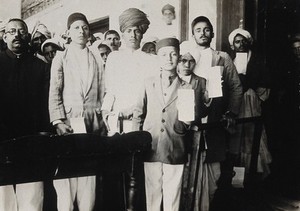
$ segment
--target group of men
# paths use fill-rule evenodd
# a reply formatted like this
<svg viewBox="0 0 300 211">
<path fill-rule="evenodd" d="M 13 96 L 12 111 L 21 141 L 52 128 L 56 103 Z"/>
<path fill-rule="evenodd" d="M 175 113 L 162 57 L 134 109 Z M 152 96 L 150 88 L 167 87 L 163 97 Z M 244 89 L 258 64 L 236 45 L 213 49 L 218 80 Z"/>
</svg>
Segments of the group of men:
<svg viewBox="0 0 300 211">
<path fill-rule="evenodd" d="M 152 136 L 152 149 L 146 154 L 144 165 L 147 211 L 160 211 L 162 206 L 165 211 L 178 211 L 179 207 L 184 166 L 188 160 L 188 146 L 195 142 L 199 143 L 200 153 L 199 171 L 195 191 L 195 210 L 209 210 L 210 203 L 217 188 L 221 172 L 221 163 L 225 160 L 228 149 L 226 138 L 234 119 L 239 116 L 244 93 L 254 96 L 256 91 L 261 100 L 266 94 L 268 86 L 255 79 L 261 79 L 261 74 L 254 71 L 237 72 L 238 62 L 237 54 L 232 60 L 228 54 L 211 48 L 210 44 L 215 35 L 213 27 L 208 17 L 200 16 L 192 21 L 191 27 L 193 38 L 186 46 L 173 37 L 167 37 L 154 42 L 156 57 L 140 50 L 143 37 L 151 23 L 144 12 L 135 8 L 128 8 L 119 17 L 121 36 L 113 29 L 104 34 L 105 43 L 97 43 L 96 48 L 100 52 L 95 52 L 87 46 L 91 33 L 87 18 L 81 13 L 72 13 L 67 20 L 68 35 L 70 42 L 64 51 L 57 51 L 51 66 L 51 75 L 47 65 L 30 52 L 28 30 L 26 23 L 20 19 L 10 19 L 6 25 L 3 37 L 8 49 L 0 54 L 1 69 L 0 74 L 0 93 L 8 102 L 1 104 L 2 111 L 0 121 L 0 131 L 1 141 L 14 137 L 33 134 L 49 129 L 49 122 L 54 127 L 58 135 L 66 135 L 72 133 L 92 133 L 104 135 L 141 130 L 149 131 Z M 96 198 L 95 194 L 96 176 L 62 179 L 53 181 L 57 196 L 57 207 L 59 211 L 73 210 L 75 199 L 79 210 L 93 210 Z M 32 210 L 41 211 L 43 206 L 43 182 L 0 186 L 0 211 Z M 240 28 L 230 39 L 233 50 L 246 53 L 246 64 L 250 64 L 249 46 L 252 38 Z M 226 126 L 200 131 L 201 123 L 219 122 L 222 119 L 226 121 Z M 218 78 L 220 91 L 217 97 L 212 96 L 209 88 L 214 82 L 212 72 L 217 72 L 214 78 Z M 186 111 L 182 94 L 192 93 L 189 99 L 193 111 Z M 38 27 L 31 43 L 39 43 L 45 36 Z M 192 113 L 192 118 L 182 118 L 181 113 Z M 124 48 L 120 49 L 120 38 L 122 38 Z M 100 54 L 102 60 L 99 60 L 96 54 Z"/>
</svg>

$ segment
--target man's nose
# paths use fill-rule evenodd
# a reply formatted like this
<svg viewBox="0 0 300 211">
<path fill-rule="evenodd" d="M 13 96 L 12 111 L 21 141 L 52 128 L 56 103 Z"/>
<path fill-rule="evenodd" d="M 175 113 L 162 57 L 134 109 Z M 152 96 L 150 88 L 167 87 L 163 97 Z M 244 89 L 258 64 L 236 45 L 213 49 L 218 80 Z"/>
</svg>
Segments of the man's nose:
<svg viewBox="0 0 300 211">
<path fill-rule="evenodd" d="M 133 39 L 134 38 L 136 37 L 136 32 L 132 31 L 131 30 L 130 35 Z"/>
<path fill-rule="evenodd" d="M 82 27 L 79 27 L 79 32 L 83 32 L 84 31 Z"/>
<path fill-rule="evenodd" d="M 203 35 L 205 33 L 204 30 L 200 30 L 200 35 Z"/>
<path fill-rule="evenodd" d="M 15 37 L 20 37 L 21 35 L 19 30 L 16 30 Z"/>
</svg>

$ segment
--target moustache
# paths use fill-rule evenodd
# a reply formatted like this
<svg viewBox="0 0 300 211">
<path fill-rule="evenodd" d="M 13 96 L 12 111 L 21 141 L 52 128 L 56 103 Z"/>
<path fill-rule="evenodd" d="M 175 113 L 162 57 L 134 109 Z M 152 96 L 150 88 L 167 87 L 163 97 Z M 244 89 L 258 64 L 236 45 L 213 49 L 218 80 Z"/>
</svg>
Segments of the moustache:
<svg viewBox="0 0 300 211">
<path fill-rule="evenodd" d="M 11 42 L 22 42 L 22 40 L 20 39 L 15 39 Z"/>
</svg>

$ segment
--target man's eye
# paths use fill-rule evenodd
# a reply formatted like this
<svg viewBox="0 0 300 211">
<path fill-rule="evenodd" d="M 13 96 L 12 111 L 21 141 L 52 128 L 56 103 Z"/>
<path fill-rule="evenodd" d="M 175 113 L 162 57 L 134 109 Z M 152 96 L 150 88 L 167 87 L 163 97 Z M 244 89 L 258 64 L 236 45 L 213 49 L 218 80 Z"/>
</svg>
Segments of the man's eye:
<svg viewBox="0 0 300 211">
<path fill-rule="evenodd" d="M 23 29 L 20 29 L 19 31 L 21 35 L 25 34 L 27 32 Z"/>
</svg>

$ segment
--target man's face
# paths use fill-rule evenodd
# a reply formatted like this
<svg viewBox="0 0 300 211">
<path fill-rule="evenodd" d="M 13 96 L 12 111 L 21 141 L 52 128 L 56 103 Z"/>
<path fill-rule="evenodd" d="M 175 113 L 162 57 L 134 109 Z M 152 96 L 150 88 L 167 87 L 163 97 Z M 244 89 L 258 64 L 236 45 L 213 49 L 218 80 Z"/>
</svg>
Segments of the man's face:
<svg viewBox="0 0 300 211">
<path fill-rule="evenodd" d="M 44 52 L 43 54 L 48 63 L 51 63 L 56 54 L 57 48 L 55 46 L 51 45 L 47 45 L 46 47 L 42 47 L 44 48 Z"/>
<path fill-rule="evenodd" d="M 129 48 L 136 50 L 140 48 L 140 43 L 143 37 L 143 35 L 141 31 L 137 26 L 132 26 L 134 27 L 128 27 L 124 32 L 122 36 L 124 40 L 126 46 Z"/>
<path fill-rule="evenodd" d="M 185 53 L 187 54 L 182 55 L 179 60 L 178 66 L 178 70 L 179 74 L 183 76 L 187 76 L 191 75 L 196 64 L 196 62 L 192 55 L 189 53 Z"/>
<path fill-rule="evenodd" d="M 98 48 L 99 50 L 99 52 L 104 64 L 106 64 L 107 58 L 109 54 L 110 52 L 111 54 L 111 52 L 110 48 L 103 46 Z"/>
<path fill-rule="evenodd" d="M 8 49 L 15 53 L 23 53 L 28 44 L 28 34 L 27 27 L 20 21 L 12 21 L 8 23 L 5 29 L 5 33 L 3 37 L 3 39 L 7 44 Z"/>
<path fill-rule="evenodd" d="M 296 41 L 298 42 L 294 42 L 292 45 L 294 55 L 296 59 L 300 61 L 300 41 Z"/>
<path fill-rule="evenodd" d="M 156 55 L 156 47 L 154 43 L 150 42 L 148 43 L 147 43 L 143 46 L 142 51 L 147 52 L 145 53 Z"/>
<path fill-rule="evenodd" d="M 87 44 L 89 38 L 90 32 L 88 24 L 84 21 L 80 20 L 77 20 L 70 25 L 70 29 L 68 30 L 68 34 L 72 41 L 73 42 L 80 45 L 86 45 L 86 42 Z"/>
<path fill-rule="evenodd" d="M 46 39 L 47 39 L 46 36 L 39 32 L 36 32 L 33 36 L 31 44 L 32 44 L 33 51 L 36 52 L 40 53 L 41 55 L 41 46 Z"/>
<path fill-rule="evenodd" d="M 238 34 L 234 37 L 232 49 L 236 52 L 248 52 L 249 50 L 249 43 L 247 39 L 243 36 L 239 34 Z"/>
<path fill-rule="evenodd" d="M 110 47 L 112 51 L 117 51 L 119 48 L 121 44 L 120 39 L 120 37 L 116 34 L 108 34 L 105 39 L 105 43 Z"/>
<path fill-rule="evenodd" d="M 177 65 L 178 63 L 178 59 L 179 57 L 178 52 L 176 48 L 172 46 L 167 46 L 159 49 L 157 53 L 159 61 L 160 67 L 165 71 L 169 71 L 176 70 Z"/>
<path fill-rule="evenodd" d="M 175 16 L 173 12 L 169 10 L 164 10 L 163 15 L 163 19 L 167 25 L 171 25 L 173 20 L 175 19 Z"/>
<path fill-rule="evenodd" d="M 208 47 L 210 46 L 211 41 L 214 36 L 214 34 L 212 30 L 206 22 L 197 22 L 199 23 L 195 24 L 194 28 L 192 29 L 194 34 L 193 35 L 194 38 L 196 42 L 199 46 Z"/>
</svg>

